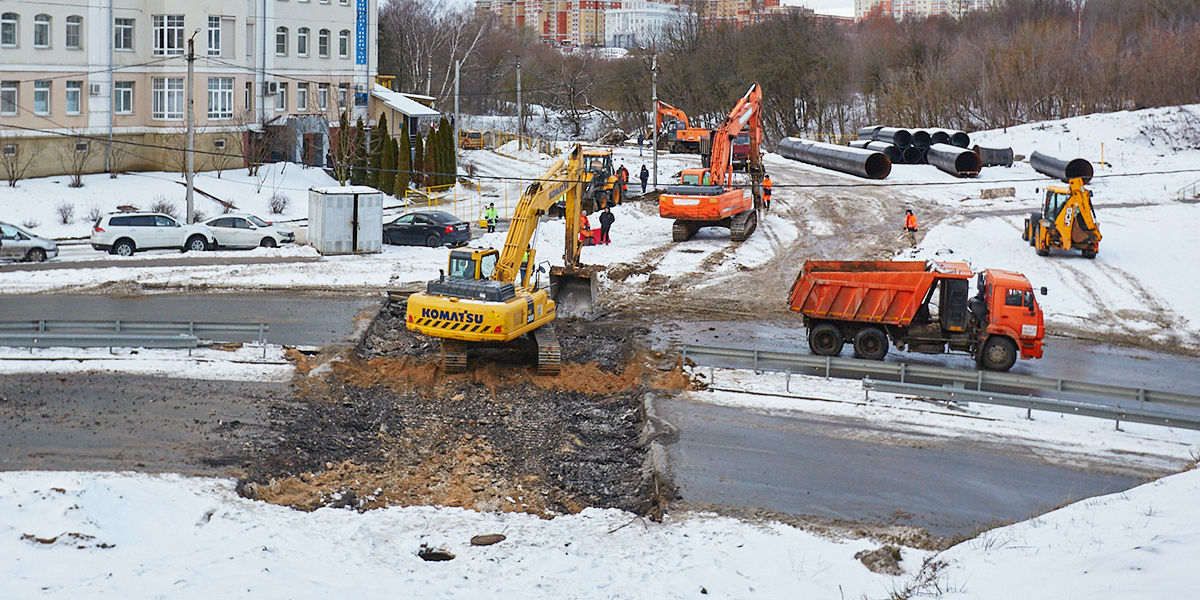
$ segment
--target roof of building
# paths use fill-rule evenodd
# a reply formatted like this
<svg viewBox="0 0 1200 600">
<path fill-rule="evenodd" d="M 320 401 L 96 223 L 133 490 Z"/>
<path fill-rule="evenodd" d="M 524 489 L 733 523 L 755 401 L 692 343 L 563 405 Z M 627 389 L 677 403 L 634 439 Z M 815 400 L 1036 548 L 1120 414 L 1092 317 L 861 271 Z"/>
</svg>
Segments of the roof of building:
<svg viewBox="0 0 1200 600">
<path fill-rule="evenodd" d="M 371 94 L 382 101 L 389 107 L 410 117 L 434 117 L 441 116 L 439 112 L 410 98 L 404 94 L 390 90 L 383 86 L 376 84 Z"/>
</svg>

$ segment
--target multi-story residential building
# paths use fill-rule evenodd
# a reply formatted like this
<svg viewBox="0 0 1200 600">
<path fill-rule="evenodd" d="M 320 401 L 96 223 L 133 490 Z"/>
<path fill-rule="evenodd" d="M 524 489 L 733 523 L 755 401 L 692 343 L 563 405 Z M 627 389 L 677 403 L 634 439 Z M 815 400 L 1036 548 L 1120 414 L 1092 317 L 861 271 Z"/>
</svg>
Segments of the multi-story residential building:
<svg viewBox="0 0 1200 600">
<path fill-rule="evenodd" d="M 678 18 L 682 13 L 677 0 L 624 0 L 622 8 L 608 10 L 605 14 L 605 39 L 607 47 L 632 48 L 644 45 L 660 32 L 672 19 Z"/>
<path fill-rule="evenodd" d="M 702 20 L 707 23 L 727 23 L 738 27 L 757 22 L 790 8 L 780 6 L 780 0 L 695 0 L 694 5 Z"/>
<path fill-rule="evenodd" d="M 877 10 L 881 15 L 888 15 L 900 20 L 912 18 L 923 18 L 931 16 L 946 16 L 959 17 L 971 11 L 987 9 L 992 5 L 992 0 L 855 0 L 855 19 L 859 20 Z"/>
<path fill-rule="evenodd" d="M 476 14 L 494 14 L 502 24 L 515 28 L 525 27 L 535 30 L 542 42 L 563 45 L 586 46 L 602 46 L 605 42 L 605 11 L 622 8 L 622 0 L 476 0 Z"/>
<path fill-rule="evenodd" d="M 86 171 L 177 167 L 185 129 L 187 51 L 189 39 L 194 43 L 193 102 L 198 168 L 240 165 L 246 139 L 271 126 L 282 135 L 274 149 L 289 159 L 319 164 L 328 151 L 327 121 L 335 124 L 342 109 L 367 119 L 371 86 L 376 72 L 377 0 L 62 0 L 49 2 L 0 0 L 0 151 L 8 154 L 39 151 L 41 156 L 25 175 L 38 176 L 64 171 L 56 153 L 91 150 Z"/>
</svg>

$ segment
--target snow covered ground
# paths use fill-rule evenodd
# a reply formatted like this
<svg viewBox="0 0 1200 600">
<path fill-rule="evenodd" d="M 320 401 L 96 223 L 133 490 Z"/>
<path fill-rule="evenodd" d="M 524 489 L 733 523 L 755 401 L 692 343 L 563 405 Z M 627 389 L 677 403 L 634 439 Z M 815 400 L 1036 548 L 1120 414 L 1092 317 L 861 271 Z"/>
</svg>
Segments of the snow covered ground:
<svg viewBox="0 0 1200 600">
<path fill-rule="evenodd" d="M 0 598 L 63 597 L 106 593 L 128 597 L 222 596 L 291 597 L 355 593 L 467 598 L 498 594 L 523 598 L 575 597 L 884 598 L 915 587 L 950 598 L 1180 598 L 1193 596 L 1200 579 L 1191 565 L 1200 553 L 1200 523 L 1193 506 L 1200 491 L 1200 477 L 1194 469 L 1118 494 L 1093 498 L 1011 526 L 995 529 L 940 553 L 902 548 L 904 576 L 876 575 L 854 558 L 856 552 L 879 548 L 879 542 L 827 538 L 773 522 L 746 522 L 705 514 L 672 514 L 660 525 L 616 511 L 591 510 L 551 520 L 430 507 L 388 509 L 361 514 L 336 508 L 303 513 L 239 498 L 229 481 L 131 474 L 8 472 L 0 476 Z M 1176 191 L 1200 178 L 1200 142 L 1195 125 L 1200 108 L 1194 106 L 1078 118 L 973 135 L 980 145 L 1091 160 L 1098 168 L 1093 184 L 1104 241 L 1094 262 L 1074 255 L 1039 258 L 1020 238 L 1018 224 L 1038 203 L 1038 190 L 1051 181 L 1024 164 L 985 169 L 978 180 L 956 180 L 930 166 L 896 166 L 886 182 L 901 198 L 920 197 L 954 209 L 955 215 L 928 231 L 918 249 L 896 258 L 967 260 L 974 266 L 1019 270 L 1051 292 L 1042 299 L 1050 327 L 1133 336 L 1200 349 L 1200 306 L 1194 274 L 1200 253 L 1186 242 L 1198 221 L 1194 204 L 1179 203 Z M 1109 423 L 1085 418 L 1037 415 L 996 407 L 971 407 L 969 414 L 875 392 L 866 404 L 859 383 L 808 378 L 803 400 L 729 391 L 693 392 L 691 399 L 769 411 L 799 411 L 883 422 L 910 432 L 1019 442 L 1052 460 L 1085 466 L 1103 463 L 1158 472 L 1180 469 L 1200 456 L 1200 433 L 1129 424 L 1114 432 Z M 0 288 L 5 294 L 90 289 L 117 281 L 215 289 L 307 288 L 376 290 L 431 278 L 446 260 L 446 249 L 386 247 L 384 253 L 281 264 L 11 271 L 0 266 Z M 23 181 L 15 188 L 0 188 L 0 221 L 38 222 L 37 233 L 62 239 L 88 236 L 86 213 L 129 203 L 147 205 L 160 195 L 183 202 L 177 174 L 86 177 L 84 189 L 68 189 L 65 177 Z M 285 380 L 293 373 L 277 348 L 245 348 L 236 352 L 198 351 L 191 361 L 174 351 L 7 351 L 0 355 L 0 372 L 108 370 L 179 376 Z M 307 216 L 307 189 L 334 183 L 319 170 L 276 164 L 254 179 L 239 171 L 202 175 L 196 186 L 250 211 L 299 226 Z M 553 158 L 508 150 L 505 154 L 466 153 L 484 184 L 479 193 L 463 189 L 459 210 L 469 219 L 485 199 L 511 210 L 522 184 L 488 177 L 535 178 Z M 669 223 L 647 206 L 618 206 L 612 245 L 584 248 L 584 261 L 593 264 L 636 263 L 669 240 Z M 772 212 L 755 235 L 708 274 L 713 278 L 772 260 L 778 248 L 812 231 Z M 703 234 L 686 248 L 669 248 L 654 258 L 661 273 L 692 272 L 729 240 Z M 721 387 L 787 395 L 781 376 L 719 370 Z M 539 259 L 554 261 L 561 252 L 562 221 L 548 221 L 538 231 Z M 660 157 L 660 184 L 695 157 Z M 615 157 L 634 173 L 651 157 L 621 147 Z M 252 252 L 316 260 L 307 246 Z M 423 546 L 456 555 L 450 562 L 426 562 L 417 556 Z M 502 532 L 508 539 L 493 546 L 470 546 L 472 535 Z M 276 192 L 291 199 L 282 215 L 270 216 L 266 204 Z M 982 200 L 981 189 L 1015 187 L 1014 197 Z M 57 224 L 57 203 L 74 205 L 74 223 Z M 86 247 L 65 249 L 61 262 L 91 253 Z M 809 168 L 773 155 L 766 162 L 802 170 Z M 503 234 L 490 234 L 478 243 L 499 247 Z M 216 215 L 216 203 L 198 200 L 201 211 Z M 806 182 L 775 180 L 777 190 Z M 635 286 L 656 271 L 626 279 Z M 923 561 L 946 566 L 920 572 Z M 861 179 L 844 177 L 848 186 L 865 185 Z"/>
</svg>

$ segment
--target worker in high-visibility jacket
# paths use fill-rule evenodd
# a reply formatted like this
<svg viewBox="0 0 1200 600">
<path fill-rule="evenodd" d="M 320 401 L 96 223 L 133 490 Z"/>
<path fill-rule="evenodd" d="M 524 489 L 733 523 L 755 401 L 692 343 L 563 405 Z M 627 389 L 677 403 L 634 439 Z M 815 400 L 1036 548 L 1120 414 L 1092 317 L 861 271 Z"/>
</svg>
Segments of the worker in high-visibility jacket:
<svg viewBox="0 0 1200 600">
<path fill-rule="evenodd" d="M 904 227 L 911 247 L 915 248 L 916 246 L 917 221 L 911 209 L 906 209 L 906 214 Z"/>
<path fill-rule="evenodd" d="M 586 212 L 580 211 L 580 230 L 579 237 L 582 244 L 587 245 L 591 244 L 594 240 L 589 220 L 588 220 Z"/>
<path fill-rule="evenodd" d="M 764 204 L 765 209 L 769 211 L 772 193 L 772 182 L 768 174 L 764 179 L 762 184 Z"/>
</svg>

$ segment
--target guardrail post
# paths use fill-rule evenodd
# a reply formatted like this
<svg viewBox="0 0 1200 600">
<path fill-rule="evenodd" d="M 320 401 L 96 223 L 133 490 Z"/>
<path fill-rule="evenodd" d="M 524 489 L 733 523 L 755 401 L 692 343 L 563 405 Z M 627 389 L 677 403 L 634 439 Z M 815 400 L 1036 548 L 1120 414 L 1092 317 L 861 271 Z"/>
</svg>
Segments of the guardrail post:
<svg viewBox="0 0 1200 600">
<path fill-rule="evenodd" d="M 1063 383 L 1063 379 L 1057 379 L 1056 382 L 1057 394 L 1057 398 L 1060 402 L 1062 399 Z"/>
<path fill-rule="evenodd" d="M 984 374 L 982 370 L 977 371 L 977 391 L 982 391 L 983 376 Z"/>
<path fill-rule="evenodd" d="M 907 363 L 900 363 L 900 382 L 903 383 L 905 382 L 906 373 L 907 367 Z"/>
<path fill-rule="evenodd" d="M 266 345 L 265 328 L 263 323 L 259 323 L 259 341 L 261 348 L 262 346 L 263 357 L 265 360 L 266 354 Z"/>
<path fill-rule="evenodd" d="M 1139 410 L 1144 410 L 1144 406 L 1146 395 L 1146 391 L 1143 389 L 1137 389 L 1137 395 L 1139 403 Z"/>
<path fill-rule="evenodd" d="M 42 333 L 46 332 L 46 323 L 44 320 L 40 320 L 39 322 L 38 320 L 38 333 Z"/>
<path fill-rule="evenodd" d="M 711 367 L 710 368 L 710 380 L 709 385 L 711 386 L 715 385 L 715 366 Z"/>
<path fill-rule="evenodd" d="M 757 375 L 759 373 L 758 364 L 758 351 L 756 348 L 753 352 L 753 368 Z"/>
<path fill-rule="evenodd" d="M 826 356 L 825 359 L 826 364 L 825 365 L 825 378 L 828 379 L 830 378 L 831 367 L 831 363 L 832 357 Z"/>
<path fill-rule="evenodd" d="M 115 322 L 114 320 L 114 333 L 121 333 L 121 322 L 120 320 L 116 320 Z"/>
<path fill-rule="evenodd" d="M 785 391 L 790 393 L 790 370 L 786 370 L 785 373 Z"/>
</svg>

